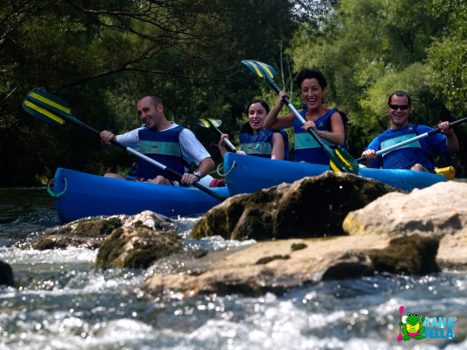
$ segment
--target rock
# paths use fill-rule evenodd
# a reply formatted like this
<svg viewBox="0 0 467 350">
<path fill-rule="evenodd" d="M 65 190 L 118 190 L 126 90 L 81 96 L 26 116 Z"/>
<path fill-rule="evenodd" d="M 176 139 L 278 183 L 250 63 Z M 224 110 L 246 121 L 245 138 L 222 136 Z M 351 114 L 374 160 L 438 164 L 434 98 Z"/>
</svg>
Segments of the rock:
<svg viewBox="0 0 467 350">
<path fill-rule="evenodd" d="M 134 227 L 145 226 L 153 229 L 166 230 L 174 230 L 176 223 L 170 219 L 162 215 L 148 211 L 143 212 L 133 216 L 127 215 L 117 215 L 105 217 L 97 217 L 81 219 L 49 230 L 41 237 L 32 243 L 32 248 L 37 250 L 56 249 L 63 249 L 69 247 L 81 247 L 93 249 L 99 248 L 103 241 L 107 237 L 116 229 L 123 227 Z"/>
<path fill-rule="evenodd" d="M 14 284 L 14 280 L 13 271 L 10 265 L 7 263 L 0 260 L 0 285 L 12 286 L 13 288 Z"/>
<path fill-rule="evenodd" d="M 411 274 L 422 275 L 440 271 L 436 261 L 439 240 L 436 237 L 422 236 L 414 234 L 391 239 L 389 246 L 384 249 L 378 250 L 369 250 L 368 254 L 376 270 L 392 273 L 405 274 Z"/>
<path fill-rule="evenodd" d="M 180 251 L 182 247 L 175 232 L 169 233 L 142 226 L 136 227 L 127 227 L 114 230 L 111 236 L 104 241 L 98 252 L 95 265 L 99 268 L 147 268 L 157 260 L 164 257 Z"/>
<path fill-rule="evenodd" d="M 349 174 L 341 173 L 327 172 L 319 176 L 305 178 L 290 184 L 283 184 L 251 194 L 239 195 L 230 198 L 212 209 L 196 223 L 191 232 L 191 236 L 198 239 L 206 236 L 219 235 L 225 238 L 238 240 L 251 239 L 258 240 L 316 237 L 330 235 L 343 235 L 342 222 L 349 211 L 361 208 L 375 199 L 395 189 L 376 181 Z"/>
<path fill-rule="evenodd" d="M 157 273 L 160 269 L 155 269 L 153 274 L 147 277 L 145 284 L 146 288 L 150 293 L 159 296 L 169 292 L 177 292 L 184 296 L 211 293 L 222 295 L 237 293 L 250 296 L 258 296 L 268 292 L 279 294 L 305 283 L 316 282 L 321 280 L 351 278 L 370 275 L 376 272 L 387 272 L 409 274 L 421 274 L 439 271 L 435 261 L 437 242 L 435 238 L 420 236 L 393 239 L 382 235 L 365 235 L 363 236 L 345 236 L 326 238 L 277 240 L 261 242 L 229 251 L 211 252 L 200 258 L 181 262 L 172 269 L 164 268 L 165 273 Z M 157 263 L 165 264 L 163 259 Z"/>
<path fill-rule="evenodd" d="M 393 237 L 404 236 L 414 234 L 436 237 L 439 242 L 437 258 L 437 264 L 442 268 L 454 267 L 463 269 L 467 269 L 467 183 L 449 181 L 436 184 L 422 190 L 414 190 L 410 194 L 390 193 L 379 198 L 362 209 L 349 213 L 345 219 L 343 225 L 344 230 L 351 235 L 361 235 L 368 234 L 389 235 Z"/>
<path fill-rule="evenodd" d="M 457 270 L 467 270 L 467 237 L 466 230 L 462 229 L 451 235 L 447 235 L 441 238 L 439 245 L 437 257 L 437 261 L 438 265 L 442 268 L 453 268 Z"/>
<path fill-rule="evenodd" d="M 467 231 L 467 183 L 450 181 L 438 183 L 421 190 L 415 190 L 408 194 L 398 193 L 390 193 L 383 196 L 361 209 L 349 213 L 342 224 L 345 232 L 351 235 L 374 234 L 387 234 L 393 236 L 418 233 L 422 234 L 435 235 L 440 238 L 444 236 Z"/>
<path fill-rule="evenodd" d="M 64 249 L 68 247 L 81 247 L 93 249 L 98 248 L 102 242 L 104 238 L 108 235 L 115 229 L 122 226 L 122 222 L 120 218 L 113 216 L 114 217 L 102 218 L 81 219 L 65 225 L 56 228 L 49 231 L 43 236 L 36 241 L 32 243 L 32 248 L 37 250 L 58 249 Z"/>
</svg>

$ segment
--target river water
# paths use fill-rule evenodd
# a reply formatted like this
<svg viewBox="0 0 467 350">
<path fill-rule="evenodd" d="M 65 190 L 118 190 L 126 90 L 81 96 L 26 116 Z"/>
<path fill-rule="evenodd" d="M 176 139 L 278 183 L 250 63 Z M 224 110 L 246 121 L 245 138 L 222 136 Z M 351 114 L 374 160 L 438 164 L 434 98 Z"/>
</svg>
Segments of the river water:
<svg viewBox="0 0 467 350">
<path fill-rule="evenodd" d="M 213 349 L 298 349 L 467 349 L 467 276 L 466 272 L 446 271 L 428 276 L 414 277 L 385 275 L 341 281 L 328 281 L 300 287 L 280 296 L 269 294 L 256 298 L 234 295 L 222 297 L 213 295 L 181 300 L 175 295 L 165 300 L 151 298 L 142 291 L 145 271 L 115 270 L 102 271 L 91 268 L 97 252 L 87 249 L 76 249 L 40 251 L 22 249 L 22 243 L 38 236 L 45 229 L 59 224 L 51 200 L 44 189 L 24 189 L 0 189 L 0 259 L 12 265 L 15 276 L 16 288 L 0 286 L 0 349 Z M 400 316 L 410 312 L 425 315 L 430 319 L 440 320 L 439 324 L 431 323 L 431 338 L 398 342 Z M 212 249 L 245 243 L 224 241 L 217 236 L 208 240 L 188 242 Z M 184 237 L 197 219 L 180 218 L 186 229 L 178 234 Z M 442 316 L 449 321 L 441 327 Z M 405 306 L 401 314 L 400 306 Z"/>
</svg>

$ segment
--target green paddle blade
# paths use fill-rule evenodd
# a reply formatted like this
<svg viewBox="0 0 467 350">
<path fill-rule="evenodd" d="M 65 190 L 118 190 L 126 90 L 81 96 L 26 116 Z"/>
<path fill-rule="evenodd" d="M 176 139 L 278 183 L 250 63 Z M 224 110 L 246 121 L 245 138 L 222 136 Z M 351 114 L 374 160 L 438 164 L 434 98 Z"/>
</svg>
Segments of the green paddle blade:
<svg viewBox="0 0 467 350">
<path fill-rule="evenodd" d="M 43 108 L 27 99 L 23 101 L 22 107 L 27 113 L 36 118 L 42 121 L 52 124 L 65 124 L 65 120 L 52 112 Z"/>
<path fill-rule="evenodd" d="M 256 75 L 261 78 L 272 79 L 277 73 L 275 69 L 271 66 L 259 61 L 253 60 L 242 60 L 241 63 L 245 65 L 252 72 Z"/>
<path fill-rule="evenodd" d="M 358 175 L 359 173 L 359 165 L 356 159 L 351 156 L 345 148 L 340 147 L 336 149 L 332 149 L 327 153 L 330 157 L 330 166 L 333 171 L 338 172 L 345 172 L 352 173 Z"/>
<path fill-rule="evenodd" d="M 71 110 L 68 104 L 63 100 L 57 96 L 47 92 L 45 89 L 35 88 L 28 94 L 26 98 L 37 105 L 41 106 L 49 110 L 54 111 L 58 114 L 66 114 L 71 116 Z"/>
<path fill-rule="evenodd" d="M 219 127 L 222 125 L 222 121 L 218 119 L 208 118 L 203 118 L 199 119 L 199 125 L 200 125 L 206 128 L 210 128 L 211 126 L 211 125 L 215 127 Z"/>
</svg>

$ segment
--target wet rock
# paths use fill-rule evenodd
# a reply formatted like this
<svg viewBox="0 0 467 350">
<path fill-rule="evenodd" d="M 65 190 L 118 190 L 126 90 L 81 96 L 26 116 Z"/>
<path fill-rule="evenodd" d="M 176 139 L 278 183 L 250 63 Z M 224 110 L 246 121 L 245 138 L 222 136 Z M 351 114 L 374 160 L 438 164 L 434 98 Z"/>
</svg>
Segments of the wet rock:
<svg viewBox="0 0 467 350">
<path fill-rule="evenodd" d="M 437 257 L 437 261 L 438 265 L 442 268 L 453 268 L 457 270 L 467 270 L 467 232 L 464 228 L 451 235 L 447 235 L 441 238 L 439 245 Z"/>
<path fill-rule="evenodd" d="M 362 235 L 369 234 L 388 235 L 394 237 L 417 234 L 436 238 L 439 242 L 437 257 L 437 263 L 442 268 L 446 267 L 467 268 L 467 183 L 450 181 L 436 184 L 421 190 L 415 190 L 408 194 L 396 193 L 389 193 L 377 199 L 362 209 L 349 213 L 343 223 L 344 230 L 351 235 Z"/>
<path fill-rule="evenodd" d="M 421 274 L 434 272 L 439 270 L 435 260 L 438 239 L 424 236 L 410 236 L 393 239 L 382 235 L 365 235 L 363 236 L 345 236 L 326 238 L 277 240 L 260 242 L 249 246 L 222 252 L 212 252 L 201 258 L 183 262 L 174 269 L 166 269 L 164 273 L 159 273 L 157 268 L 145 281 L 146 289 L 151 293 L 159 296 L 169 292 L 177 292 L 184 296 L 211 293 L 223 295 L 236 293 L 252 296 L 258 296 L 268 292 L 279 294 L 297 286 L 322 280 L 353 278 L 371 275 L 377 272 L 385 272 L 407 274 Z"/>
<path fill-rule="evenodd" d="M 182 247 L 175 232 L 169 233 L 153 229 L 142 225 L 135 227 L 127 227 L 114 230 L 110 237 L 107 238 L 99 249 L 96 260 L 96 267 L 101 268 L 147 268 L 157 260 L 164 257 L 180 251 Z"/>
<path fill-rule="evenodd" d="M 104 237 L 110 234 L 115 229 L 122 226 L 122 222 L 120 218 L 116 217 L 110 217 L 106 218 L 99 218 L 81 219 L 60 227 L 54 228 L 36 241 L 32 243 L 32 248 L 37 250 L 58 249 L 64 249 L 68 247 L 81 247 L 93 249 L 98 248 L 102 242 Z"/>
<path fill-rule="evenodd" d="M 441 237 L 454 234 L 458 232 L 467 230 L 467 183 L 450 181 L 438 183 L 421 190 L 415 190 L 408 194 L 394 192 L 382 196 L 363 208 L 349 213 L 343 223 L 343 228 L 349 235 L 376 234 L 387 234 L 393 236 L 408 234 L 427 234 Z"/>
<path fill-rule="evenodd" d="M 422 236 L 415 234 L 391 239 L 387 248 L 379 250 L 372 250 L 368 251 L 369 256 L 373 263 L 376 270 L 390 273 L 422 275 L 440 271 L 436 261 L 436 257 L 439 243 L 439 239 L 435 237 Z"/>
<path fill-rule="evenodd" d="M 197 238 L 214 235 L 220 235 L 225 238 L 238 240 L 251 239 L 259 240 L 316 237 L 330 235 L 343 235 L 342 223 L 348 212 L 361 208 L 381 196 L 396 189 L 379 182 L 350 174 L 327 172 L 319 176 L 305 178 L 290 184 L 283 184 L 251 194 L 238 195 L 230 198 L 212 209 L 197 222 L 191 232 L 191 236 Z"/>
<path fill-rule="evenodd" d="M 13 286 L 14 286 L 14 278 L 13 271 L 10 265 L 7 263 L 0 260 L 0 285 Z"/>
<path fill-rule="evenodd" d="M 32 243 L 31 247 L 38 250 L 55 249 L 64 249 L 68 247 L 82 247 L 92 249 L 98 249 L 106 237 L 107 237 L 116 229 L 123 227 L 134 227 L 145 226 L 153 229 L 166 230 L 173 230 L 176 225 L 175 222 L 164 216 L 150 211 L 145 211 L 141 213 L 133 216 L 125 215 L 117 215 L 105 217 L 97 217 L 81 219 L 49 230 L 41 237 Z"/>
</svg>

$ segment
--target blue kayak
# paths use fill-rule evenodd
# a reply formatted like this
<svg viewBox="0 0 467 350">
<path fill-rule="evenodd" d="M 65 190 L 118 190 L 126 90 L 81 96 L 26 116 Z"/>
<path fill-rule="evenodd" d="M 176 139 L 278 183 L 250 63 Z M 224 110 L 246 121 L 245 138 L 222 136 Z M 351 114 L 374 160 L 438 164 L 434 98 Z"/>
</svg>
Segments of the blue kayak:
<svg viewBox="0 0 467 350">
<path fill-rule="evenodd" d="M 145 210 L 150 210 L 170 217 L 177 216 L 193 216 L 203 214 L 214 206 L 220 203 L 217 199 L 194 187 L 189 187 L 149 184 L 99 176 L 62 168 L 58 168 L 55 174 L 52 191 L 59 218 L 63 223 L 89 216 L 124 214 L 132 215 Z M 228 188 L 209 188 L 223 197 L 228 197 Z"/>
<path fill-rule="evenodd" d="M 314 176 L 319 175 L 330 169 L 328 165 L 267 159 L 258 157 L 241 155 L 233 153 L 226 153 L 224 160 L 224 170 L 226 174 L 226 181 L 230 195 L 255 192 L 261 189 L 271 187 L 284 182 L 289 183 L 308 176 Z M 445 176 L 425 172 L 421 172 L 402 169 L 376 169 L 360 167 L 360 176 L 370 178 L 408 192 L 416 188 L 424 188 L 432 185 L 438 182 L 446 181 Z"/>
</svg>

